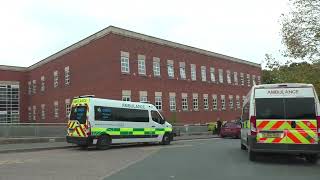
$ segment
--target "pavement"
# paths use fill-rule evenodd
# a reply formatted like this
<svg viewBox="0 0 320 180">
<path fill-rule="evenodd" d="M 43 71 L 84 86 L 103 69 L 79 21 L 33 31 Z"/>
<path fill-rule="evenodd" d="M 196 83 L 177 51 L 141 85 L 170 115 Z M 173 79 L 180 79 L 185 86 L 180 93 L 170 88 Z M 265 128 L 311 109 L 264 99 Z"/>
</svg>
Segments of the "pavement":
<svg viewBox="0 0 320 180">
<path fill-rule="evenodd" d="M 3 139 L 1 144 L 0 147 L 0 153 L 7 153 L 18 152 L 33 151 L 48 150 L 55 149 L 72 148 L 76 146 L 65 142 L 65 138 L 17 138 L 13 138 L 11 139 Z M 175 137 L 174 140 L 200 139 L 215 138 L 219 136 L 206 133 L 207 134 L 191 135 L 184 135 Z M 14 142 L 24 142 L 22 143 L 12 143 Z M 8 144 L 4 142 L 6 142 L 11 142 Z"/>
<path fill-rule="evenodd" d="M 171 145 L 166 146 L 160 145 L 140 145 L 116 146 L 108 150 L 102 151 L 93 149 L 85 150 L 78 148 L 72 148 L 40 151 L 36 152 L 24 152 L 18 153 L 0 154 L 0 180 L 14 179 L 33 180 L 47 179 L 54 180 L 66 179 L 71 180 L 75 179 L 80 180 L 90 179 L 95 180 L 130 180 L 199 180 L 214 179 L 221 180 L 271 180 L 282 180 L 286 179 L 295 180 L 320 180 L 320 163 L 313 165 L 307 163 L 304 159 L 293 156 L 277 155 L 260 155 L 256 162 L 250 162 L 246 151 L 240 150 L 240 143 L 238 139 L 226 139 L 214 138 L 212 139 L 203 139 L 174 141 Z"/>
</svg>

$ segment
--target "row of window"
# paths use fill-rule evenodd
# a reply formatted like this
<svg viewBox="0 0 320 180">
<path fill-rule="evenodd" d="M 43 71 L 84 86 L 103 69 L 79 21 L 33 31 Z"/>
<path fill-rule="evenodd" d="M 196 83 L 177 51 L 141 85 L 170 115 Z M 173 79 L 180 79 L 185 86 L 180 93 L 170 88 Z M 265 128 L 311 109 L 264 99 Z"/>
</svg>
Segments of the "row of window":
<svg viewBox="0 0 320 180">
<path fill-rule="evenodd" d="M 28 93 L 29 95 L 36 94 L 37 90 L 37 81 L 35 80 L 33 80 L 28 82 Z M 64 68 L 64 82 L 65 86 L 69 86 L 70 84 L 70 67 L 68 66 Z M 53 87 L 55 88 L 59 87 L 59 73 L 57 70 L 53 72 Z M 45 81 L 45 76 L 41 76 L 40 81 L 40 91 L 43 92 L 44 92 L 46 88 Z"/>
<path fill-rule="evenodd" d="M 28 121 L 31 122 L 36 122 L 37 120 L 37 106 L 35 105 L 28 107 Z M 57 119 L 60 117 L 59 114 L 59 103 L 58 101 L 54 101 L 53 104 L 53 114 L 47 117 L 54 117 L 52 118 Z M 46 104 L 41 104 L 40 107 L 40 117 L 41 121 L 44 121 L 46 118 L 47 113 L 46 108 Z M 66 99 L 64 104 L 65 108 L 65 114 L 64 114 L 66 118 L 68 117 L 70 113 L 71 107 L 70 99 Z"/>
<path fill-rule="evenodd" d="M 261 80 L 260 76 L 246 74 L 246 78 L 244 73 L 232 72 L 230 70 L 226 70 L 226 80 L 228 84 L 232 84 L 232 80 L 235 85 L 239 85 L 245 86 L 245 77 L 246 79 L 247 86 L 251 86 L 251 84 L 261 84 Z M 209 68 L 210 77 L 210 81 L 212 82 L 224 83 L 224 69 L 218 69 L 218 79 L 216 79 L 216 70 L 213 66 Z M 129 53 L 121 51 L 121 73 L 130 73 Z M 146 64 L 145 59 L 146 59 L 145 55 L 138 55 L 138 75 L 146 75 Z M 160 58 L 153 57 L 153 75 L 156 77 L 160 77 Z M 174 70 L 174 60 L 167 60 L 167 70 L 168 76 L 171 80 L 175 77 Z M 179 62 L 180 79 L 184 80 L 187 79 L 186 70 L 186 62 Z M 190 77 L 192 81 L 197 81 L 196 65 L 194 64 L 190 64 Z M 200 66 L 201 76 L 201 81 L 205 82 L 209 81 L 207 78 L 207 66 Z M 238 78 L 240 74 L 240 83 Z"/>
<path fill-rule="evenodd" d="M 230 110 L 240 110 L 241 108 L 241 97 L 238 95 L 231 95 L 225 96 L 227 95 L 221 95 L 219 96 L 215 94 L 212 94 L 210 98 L 208 94 L 203 94 L 201 98 L 203 105 L 203 109 L 205 110 L 209 110 L 211 106 L 213 111 L 218 111 L 219 109 L 219 102 L 221 103 L 220 108 L 220 109 L 224 111 L 227 110 L 228 105 Z M 163 110 L 163 103 L 162 92 L 155 92 L 155 97 L 153 105 L 154 104 L 159 111 Z M 177 111 L 176 94 L 175 92 L 170 92 L 169 95 L 169 110 L 172 111 Z M 184 111 L 189 111 L 188 102 L 188 93 L 182 93 L 181 96 L 181 110 Z M 189 110 L 199 111 L 199 97 L 200 97 L 198 93 L 193 93 L 192 96 L 192 109 Z M 123 90 L 122 93 L 122 100 L 125 101 L 131 101 L 131 91 L 129 90 Z M 148 98 L 147 91 L 139 91 L 139 94 L 140 102 L 148 102 Z M 242 105 L 246 97 L 242 95 Z M 226 102 L 226 98 L 228 98 L 228 102 Z M 220 101 L 218 100 L 219 98 L 220 96 Z M 211 101 L 211 105 L 208 104 L 210 104 Z"/>
</svg>

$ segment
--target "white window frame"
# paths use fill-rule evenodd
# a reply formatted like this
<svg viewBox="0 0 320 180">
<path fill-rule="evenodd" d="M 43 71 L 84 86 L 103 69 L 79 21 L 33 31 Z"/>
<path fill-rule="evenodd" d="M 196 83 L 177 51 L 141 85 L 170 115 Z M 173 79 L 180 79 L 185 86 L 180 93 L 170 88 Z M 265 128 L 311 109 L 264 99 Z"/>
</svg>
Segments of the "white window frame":
<svg viewBox="0 0 320 180">
<path fill-rule="evenodd" d="M 162 111 L 162 92 L 155 92 L 155 107 L 160 111 Z"/>
<path fill-rule="evenodd" d="M 229 95 L 229 106 L 230 110 L 234 109 L 234 100 L 233 95 Z"/>
<path fill-rule="evenodd" d="M 139 91 L 139 98 L 140 102 L 148 102 L 148 100 L 147 91 Z"/>
<path fill-rule="evenodd" d="M 216 82 L 215 75 L 215 68 L 214 67 L 210 67 L 210 74 L 211 82 Z"/>
<path fill-rule="evenodd" d="M 45 113 L 46 115 L 45 110 L 45 104 L 41 104 L 41 120 L 44 121 L 45 119 Z"/>
<path fill-rule="evenodd" d="M 191 79 L 192 81 L 196 81 L 196 65 L 194 64 L 190 64 L 191 75 Z"/>
<path fill-rule="evenodd" d="M 154 57 L 153 60 L 153 72 L 155 77 L 160 77 L 161 75 L 160 62 L 160 58 Z"/>
<path fill-rule="evenodd" d="M 227 70 L 226 73 L 227 79 L 227 83 L 229 84 L 233 83 L 231 81 L 231 74 L 230 70 Z"/>
<path fill-rule="evenodd" d="M 174 77 L 174 64 L 172 60 L 167 60 L 167 67 L 168 77 L 169 79 L 173 79 Z"/>
<path fill-rule="evenodd" d="M 169 93 L 169 107 L 170 111 L 176 111 L 176 97 L 175 93 Z"/>
<path fill-rule="evenodd" d="M 203 82 L 204 82 L 208 81 L 206 79 L 206 66 L 201 66 L 201 78 Z"/>
<path fill-rule="evenodd" d="M 121 55 L 120 59 L 121 65 L 121 71 L 122 73 L 126 73 L 129 74 L 130 72 L 130 63 L 129 56 L 129 52 L 127 52 L 121 51 Z"/>
<path fill-rule="evenodd" d="M 194 111 L 198 111 L 199 109 L 199 104 L 198 95 L 199 94 L 195 93 L 193 95 L 193 102 L 192 100 L 193 104 L 193 109 Z"/>
<path fill-rule="evenodd" d="M 242 96 L 242 107 L 244 105 L 246 98 L 246 96 Z"/>
<path fill-rule="evenodd" d="M 45 76 L 41 76 L 41 84 L 40 91 L 43 92 L 45 91 Z"/>
<path fill-rule="evenodd" d="M 186 93 L 182 93 L 182 102 L 181 100 L 182 104 L 181 102 L 182 106 L 182 110 L 184 111 L 188 111 L 188 95 Z"/>
<path fill-rule="evenodd" d="M 245 83 L 243 82 L 245 81 L 244 78 L 244 73 L 240 73 L 240 76 L 241 86 L 244 86 Z"/>
<path fill-rule="evenodd" d="M 54 88 L 57 88 L 59 85 L 59 74 L 57 70 L 53 72 L 53 78 Z"/>
<path fill-rule="evenodd" d="M 145 56 L 143 55 L 138 55 L 138 74 L 141 75 L 146 75 L 146 67 Z"/>
<path fill-rule="evenodd" d="M 36 94 L 37 87 L 36 82 L 36 80 L 33 80 L 32 83 L 32 94 Z"/>
<path fill-rule="evenodd" d="M 212 94 L 212 100 L 213 110 L 216 111 L 218 110 L 218 96 L 214 94 L 213 96 Z"/>
<path fill-rule="evenodd" d="M 65 102 L 65 108 L 66 118 L 68 118 L 70 114 L 71 110 L 71 106 L 70 99 L 66 99 Z"/>
<path fill-rule="evenodd" d="M 59 118 L 59 105 L 58 101 L 54 101 L 53 105 L 54 109 L 53 107 L 54 118 L 56 119 Z"/>
<path fill-rule="evenodd" d="M 36 115 L 37 115 L 36 111 L 36 107 L 34 104 L 32 107 L 32 121 L 35 122 L 36 122 Z"/>
<path fill-rule="evenodd" d="M 225 95 L 221 95 L 221 110 L 225 111 L 226 109 L 226 102 Z"/>
<path fill-rule="evenodd" d="M 30 105 L 28 108 L 28 121 L 31 122 L 32 120 L 32 109 Z"/>
<path fill-rule="evenodd" d="M 256 76 L 254 75 L 252 75 L 252 85 L 256 85 Z"/>
<path fill-rule="evenodd" d="M 67 68 L 66 66 L 64 70 L 65 82 L 65 86 L 71 85 L 70 84 L 70 68 L 68 65 Z"/>
<path fill-rule="evenodd" d="M 208 110 L 209 109 L 209 105 L 208 94 L 203 94 L 203 98 L 204 110 Z"/>
<path fill-rule="evenodd" d="M 234 74 L 234 84 L 237 85 L 238 85 L 238 73 L 236 72 L 232 73 Z"/>
<path fill-rule="evenodd" d="M 240 96 L 238 95 L 236 95 L 236 108 L 239 109 L 241 108 L 240 100 Z"/>
<path fill-rule="evenodd" d="M 261 76 L 257 76 L 257 84 L 260 85 L 261 83 Z"/>
<path fill-rule="evenodd" d="M 219 79 L 219 83 L 224 83 L 223 80 L 224 82 L 223 73 L 223 69 L 218 69 Z"/>
<path fill-rule="evenodd" d="M 131 101 L 131 90 L 122 90 L 122 101 Z"/>
<path fill-rule="evenodd" d="M 180 76 L 181 79 L 185 80 L 186 79 L 186 75 L 185 62 L 179 62 Z"/>
<path fill-rule="evenodd" d="M 28 95 L 31 95 L 32 93 L 32 86 L 31 81 L 28 81 Z"/>
<path fill-rule="evenodd" d="M 250 74 L 248 74 L 246 75 L 247 79 L 247 84 L 249 88 L 251 85 L 251 81 Z"/>
</svg>

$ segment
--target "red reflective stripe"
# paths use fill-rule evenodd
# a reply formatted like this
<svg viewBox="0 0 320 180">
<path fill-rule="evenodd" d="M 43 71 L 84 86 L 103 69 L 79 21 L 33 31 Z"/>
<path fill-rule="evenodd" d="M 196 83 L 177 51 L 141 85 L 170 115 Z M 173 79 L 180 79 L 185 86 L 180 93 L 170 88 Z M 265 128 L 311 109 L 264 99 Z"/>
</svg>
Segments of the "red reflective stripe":
<svg viewBox="0 0 320 180">
<path fill-rule="evenodd" d="M 262 124 L 261 122 L 257 128 L 259 129 L 263 129 L 269 122 L 270 121 L 263 121 Z"/>
<path fill-rule="evenodd" d="M 85 136 L 85 133 L 83 129 L 81 128 L 83 127 L 79 127 L 79 128 L 84 136 Z"/>
<path fill-rule="evenodd" d="M 316 129 L 316 127 L 309 121 L 302 121 L 303 123 L 311 129 Z M 309 124 L 309 125 L 308 126 L 308 124 Z"/>
<path fill-rule="evenodd" d="M 78 128 L 75 129 L 79 137 L 80 136 L 81 136 L 78 130 Z"/>
<path fill-rule="evenodd" d="M 273 143 L 278 143 L 283 139 L 281 138 L 275 138 L 273 141 Z"/>
<path fill-rule="evenodd" d="M 275 129 L 275 130 L 279 128 L 285 121 L 278 121 L 269 129 Z"/>
<path fill-rule="evenodd" d="M 287 137 L 288 137 L 293 141 L 296 143 L 301 143 L 301 141 L 294 136 L 294 135 L 289 132 L 287 133 Z"/>
</svg>

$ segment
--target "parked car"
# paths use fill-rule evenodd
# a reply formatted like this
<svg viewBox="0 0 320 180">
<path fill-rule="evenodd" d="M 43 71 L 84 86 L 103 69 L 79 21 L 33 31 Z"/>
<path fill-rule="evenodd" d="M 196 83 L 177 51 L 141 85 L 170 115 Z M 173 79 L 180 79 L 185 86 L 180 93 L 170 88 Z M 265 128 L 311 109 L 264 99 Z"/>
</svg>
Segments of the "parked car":
<svg viewBox="0 0 320 180">
<path fill-rule="evenodd" d="M 238 122 L 229 122 L 225 123 L 221 128 L 220 135 L 220 137 L 224 138 L 225 137 L 227 137 L 240 138 L 241 132 L 241 124 Z"/>
</svg>

